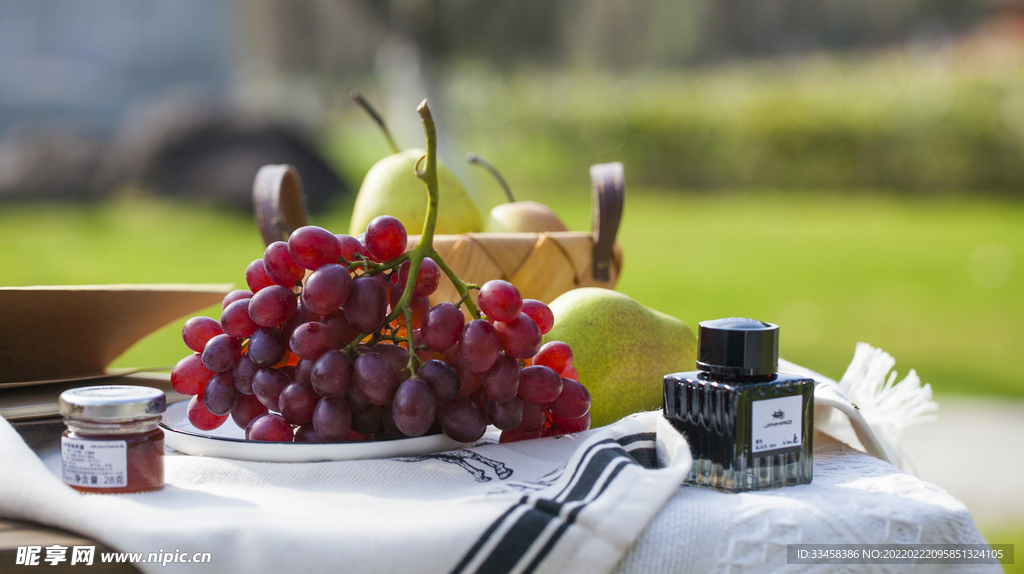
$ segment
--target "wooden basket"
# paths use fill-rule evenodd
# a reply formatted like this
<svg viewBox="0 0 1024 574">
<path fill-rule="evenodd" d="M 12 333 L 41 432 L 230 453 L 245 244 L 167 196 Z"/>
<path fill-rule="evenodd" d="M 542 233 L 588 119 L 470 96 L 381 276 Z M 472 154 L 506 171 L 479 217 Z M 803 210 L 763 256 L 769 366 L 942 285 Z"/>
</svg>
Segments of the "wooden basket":
<svg viewBox="0 0 1024 574">
<path fill-rule="evenodd" d="M 502 279 L 515 284 L 524 298 L 536 299 L 548 303 L 568 290 L 588 286 L 614 288 L 622 269 L 622 252 L 615 240 L 623 210 L 624 174 L 621 162 L 590 166 L 593 191 L 594 228 L 592 232 L 474 233 L 434 236 L 434 247 L 459 277 L 468 282 L 480 285 L 491 279 Z M 295 169 L 288 165 L 265 165 L 256 175 L 253 192 L 255 216 L 265 243 L 286 239 L 291 231 L 306 224 L 307 219 L 301 182 Z M 432 305 L 445 301 L 457 302 L 460 298 L 450 281 L 442 280 L 438 289 L 430 298 Z M 408 249 L 415 247 L 419 235 L 409 237 Z"/>
</svg>

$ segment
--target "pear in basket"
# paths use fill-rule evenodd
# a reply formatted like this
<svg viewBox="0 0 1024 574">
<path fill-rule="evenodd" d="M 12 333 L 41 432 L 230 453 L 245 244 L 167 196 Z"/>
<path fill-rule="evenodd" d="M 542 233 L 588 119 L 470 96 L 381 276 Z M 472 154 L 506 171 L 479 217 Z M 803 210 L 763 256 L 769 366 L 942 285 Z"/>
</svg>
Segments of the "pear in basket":
<svg viewBox="0 0 1024 574">
<path fill-rule="evenodd" d="M 476 164 L 488 170 L 497 181 L 504 191 L 509 201 L 492 208 L 484 225 L 484 232 L 506 232 L 529 233 L 568 231 L 567 225 L 547 206 L 541 203 L 533 201 L 516 201 L 507 183 L 497 170 L 488 162 L 474 153 L 470 153 L 466 159 L 471 163 Z"/>
<path fill-rule="evenodd" d="M 353 237 L 363 233 L 371 220 L 382 215 L 389 215 L 398 219 L 409 230 L 420 230 L 426 217 L 427 203 L 422 182 L 415 174 L 415 165 L 426 153 L 422 148 L 399 151 L 381 116 L 369 104 L 358 91 L 353 91 L 350 97 L 369 113 L 381 128 L 394 153 L 378 161 L 369 171 L 362 182 L 354 207 L 349 232 Z M 439 210 L 435 232 L 439 234 L 458 234 L 483 230 L 483 218 L 477 204 L 454 173 L 446 166 L 439 164 L 437 169 L 439 193 L 439 203 L 445 207 Z"/>
</svg>

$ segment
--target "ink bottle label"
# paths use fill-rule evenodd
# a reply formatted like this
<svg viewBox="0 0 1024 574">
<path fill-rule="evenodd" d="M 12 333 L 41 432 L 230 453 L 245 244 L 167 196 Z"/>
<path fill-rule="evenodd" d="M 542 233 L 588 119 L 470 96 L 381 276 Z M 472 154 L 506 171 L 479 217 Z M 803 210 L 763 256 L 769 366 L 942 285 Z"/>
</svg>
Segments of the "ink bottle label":
<svg viewBox="0 0 1024 574">
<path fill-rule="evenodd" d="M 803 401 L 800 395 L 787 397 L 754 401 L 751 404 L 751 448 L 753 453 L 760 454 L 773 451 L 802 446 L 802 413 Z"/>
</svg>

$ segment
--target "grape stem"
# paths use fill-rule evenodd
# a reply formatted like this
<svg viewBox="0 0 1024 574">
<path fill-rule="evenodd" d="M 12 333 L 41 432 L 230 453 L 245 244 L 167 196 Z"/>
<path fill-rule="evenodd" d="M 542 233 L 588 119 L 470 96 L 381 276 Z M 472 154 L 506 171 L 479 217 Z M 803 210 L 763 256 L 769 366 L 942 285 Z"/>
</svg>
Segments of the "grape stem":
<svg viewBox="0 0 1024 574">
<path fill-rule="evenodd" d="M 410 351 L 409 366 L 412 373 L 416 373 L 419 363 L 412 337 L 412 321 L 410 303 L 412 299 L 416 280 L 425 257 L 430 257 L 449 278 L 464 301 L 471 316 L 476 319 L 480 318 L 480 311 L 468 296 L 470 285 L 459 278 L 432 246 L 436 227 L 439 197 L 437 173 L 437 142 L 436 129 L 427 100 L 425 98 L 417 108 L 424 128 L 426 143 L 426 154 L 417 161 L 414 167 L 416 175 L 422 180 L 427 188 L 428 200 L 426 215 L 420 239 L 416 247 L 408 253 L 409 269 L 407 285 L 401 297 L 385 320 L 385 324 L 389 324 L 404 313 L 406 323 L 406 343 Z"/>
</svg>

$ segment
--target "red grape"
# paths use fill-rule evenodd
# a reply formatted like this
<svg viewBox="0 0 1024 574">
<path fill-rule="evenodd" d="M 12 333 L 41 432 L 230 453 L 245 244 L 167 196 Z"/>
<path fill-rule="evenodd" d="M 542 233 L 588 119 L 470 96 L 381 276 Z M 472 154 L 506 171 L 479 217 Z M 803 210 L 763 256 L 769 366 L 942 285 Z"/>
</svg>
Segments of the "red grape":
<svg viewBox="0 0 1024 574">
<path fill-rule="evenodd" d="M 338 442 L 346 439 L 351 428 L 352 414 L 347 402 L 341 397 L 330 398 L 324 397 L 319 400 L 314 410 L 312 424 L 321 441 L 328 442 Z"/>
<path fill-rule="evenodd" d="M 280 330 L 270 327 L 261 327 L 249 338 L 248 353 L 250 358 L 258 367 L 269 367 L 281 362 L 287 352 L 286 340 Z"/>
<path fill-rule="evenodd" d="M 280 370 L 272 368 L 263 368 L 258 371 L 253 379 L 252 387 L 255 394 L 263 404 L 273 411 L 280 412 L 280 406 L 279 401 L 281 392 L 292 380 L 288 375 Z"/>
<path fill-rule="evenodd" d="M 523 306 L 523 301 L 519 292 L 513 284 L 500 280 L 491 280 L 484 284 L 479 291 L 478 304 L 481 310 L 491 319 L 496 321 L 509 322 L 519 316 Z"/>
<path fill-rule="evenodd" d="M 439 360 L 430 360 L 423 363 L 417 371 L 417 377 L 429 385 L 436 401 L 440 403 L 451 401 L 458 394 L 460 386 L 460 380 L 455 368 Z"/>
<path fill-rule="evenodd" d="M 562 380 L 558 373 L 548 367 L 536 365 L 522 369 L 519 387 L 519 395 L 525 400 L 543 404 L 550 403 L 558 397 L 562 390 Z"/>
<path fill-rule="evenodd" d="M 294 380 L 311 381 L 312 370 L 315 363 L 315 361 L 300 359 L 295 366 Z"/>
<path fill-rule="evenodd" d="M 517 427 L 521 423 L 523 412 L 523 400 L 517 396 L 510 401 L 503 403 L 499 403 L 489 399 L 484 410 L 492 424 L 502 430 L 510 430 Z"/>
<path fill-rule="evenodd" d="M 550 341 L 541 347 L 532 360 L 532 364 L 546 366 L 560 374 L 572 365 L 573 358 L 573 354 L 569 345 L 560 341 Z"/>
<path fill-rule="evenodd" d="M 341 246 L 341 257 L 350 262 L 355 261 L 355 255 L 358 253 L 363 254 L 365 250 L 365 246 L 357 239 L 351 236 L 343 234 L 336 234 L 335 236 L 338 240 Z"/>
<path fill-rule="evenodd" d="M 322 396 L 329 397 L 341 396 L 349 385 L 352 374 L 353 364 L 349 357 L 343 351 L 335 349 L 323 353 L 313 364 L 310 377 L 313 389 Z"/>
<path fill-rule="evenodd" d="M 246 428 L 246 439 L 253 441 L 280 442 L 294 442 L 294 431 L 285 418 L 278 414 L 268 413 L 254 418 Z"/>
<path fill-rule="evenodd" d="M 522 313 L 531 317 L 538 326 L 542 334 L 548 333 L 553 326 L 554 322 L 554 317 L 552 312 L 549 307 L 540 301 L 532 299 L 525 299 L 523 302 Z"/>
<path fill-rule="evenodd" d="M 368 353 L 359 356 L 354 362 L 353 375 L 353 380 L 362 394 L 370 403 L 382 406 L 391 403 L 395 392 L 401 381 L 398 372 L 386 358 L 376 353 Z"/>
<path fill-rule="evenodd" d="M 413 295 L 416 297 L 427 297 L 435 292 L 439 284 L 441 271 L 438 264 L 428 257 L 423 259 L 418 273 Z M 407 284 L 411 262 L 405 262 L 399 267 L 398 281 L 398 285 L 403 287 Z"/>
<path fill-rule="evenodd" d="M 221 326 L 219 322 L 209 317 L 200 316 L 188 319 L 184 324 L 182 330 L 182 337 L 186 345 L 192 350 L 196 352 L 202 352 L 208 340 L 214 336 L 224 334 L 224 330 Z"/>
<path fill-rule="evenodd" d="M 360 347 L 363 352 L 376 353 L 386 358 L 399 374 L 403 378 L 408 378 L 411 374 L 408 370 L 408 365 L 409 355 L 407 350 L 399 345 L 380 343 L 370 347 Z"/>
<path fill-rule="evenodd" d="M 276 284 L 289 288 L 293 287 L 303 279 L 305 271 L 290 255 L 287 242 L 282 241 L 275 241 L 266 248 L 263 259 L 264 269 L 269 278 Z"/>
<path fill-rule="evenodd" d="M 251 299 L 241 299 L 231 303 L 223 310 L 220 322 L 226 334 L 239 338 L 246 338 L 252 335 L 259 326 L 252 319 L 249 314 L 249 306 Z"/>
<path fill-rule="evenodd" d="M 500 346 L 497 332 L 494 326 L 485 320 L 479 319 L 469 322 L 462 330 L 459 345 L 461 363 L 470 370 L 477 372 L 482 372 L 488 370 L 497 358 L 500 352 Z"/>
<path fill-rule="evenodd" d="M 288 240 L 288 246 L 291 257 L 299 264 L 307 269 L 314 270 L 325 264 L 338 262 L 342 251 L 341 244 L 335 236 L 325 229 L 314 226 L 305 226 L 293 231 Z"/>
<path fill-rule="evenodd" d="M 297 299 L 295 294 L 291 289 L 278 285 L 272 285 L 255 294 L 249 303 L 249 315 L 256 324 L 266 327 L 274 327 L 282 324 L 297 311 Z"/>
<path fill-rule="evenodd" d="M 570 366 L 564 371 L 561 374 L 563 378 L 567 378 L 575 381 L 579 381 L 579 376 L 577 371 L 574 366 Z"/>
<path fill-rule="evenodd" d="M 326 315 L 341 308 L 348 297 L 351 288 L 352 280 L 349 272 L 343 265 L 331 263 L 321 266 L 306 279 L 302 289 L 301 298 L 303 306 L 311 312 L 321 315 Z"/>
<path fill-rule="evenodd" d="M 170 382 L 175 391 L 185 395 L 196 395 L 201 393 L 214 373 L 203 365 L 200 353 L 193 353 L 180 360 L 171 371 Z"/>
<path fill-rule="evenodd" d="M 373 277 L 361 276 L 352 281 L 350 293 L 345 305 L 345 315 L 349 324 L 360 333 L 374 333 L 382 326 L 387 313 L 387 292 L 382 282 Z"/>
<path fill-rule="evenodd" d="M 562 391 L 555 400 L 548 403 L 547 405 L 552 414 L 568 419 L 576 419 L 588 413 L 591 405 L 591 397 L 588 390 L 581 384 L 574 380 L 562 378 Z"/>
<path fill-rule="evenodd" d="M 482 437 L 486 430 L 487 422 L 486 417 L 477 404 L 467 397 L 460 395 L 451 401 L 438 405 L 438 414 L 444 434 L 457 441 L 467 443 L 475 441 Z"/>
<path fill-rule="evenodd" d="M 206 344 L 202 353 L 202 363 L 208 369 L 214 372 L 219 372 L 226 371 L 232 368 L 235 362 L 241 353 L 241 344 L 237 339 L 227 334 L 222 334 L 211 338 Z"/>
<path fill-rule="evenodd" d="M 316 360 L 324 353 L 338 347 L 336 332 L 325 324 L 318 322 L 309 322 L 298 326 L 292 334 L 289 340 L 289 347 L 293 353 L 302 359 L 309 360 Z"/>
<path fill-rule="evenodd" d="M 392 417 L 399 430 L 407 436 L 412 437 L 420 436 L 427 432 L 433 423 L 435 416 L 436 403 L 430 386 L 422 380 L 413 378 L 402 382 L 395 393 L 392 406 Z"/>
<path fill-rule="evenodd" d="M 524 360 L 529 359 L 535 355 L 541 346 L 542 338 L 540 331 L 535 322 L 528 315 L 521 314 L 510 322 L 496 322 L 494 326 L 497 330 L 501 346 L 506 353 L 518 359 Z"/>
<path fill-rule="evenodd" d="M 253 294 L 252 291 L 246 290 L 234 290 L 224 297 L 222 304 L 222 309 L 226 308 L 230 304 L 238 300 L 251 298 Z"/>
<path fill-rule="evenodd" d="M 394 217 L 383 215 L 377 217 L 370 222 L 366 230 L 364 242 L 371 255 L 381 261 L 390 261 L 401 255 L 405 250 L 407 243 L 407 233 L 402 223 Z"/>
<path fill-rule="evenodd" d="M 282 391 L 279 398 L 280 413 L 291 425 L 306 425 L 312 423 L 314 409 L 321 397 L 317 393 L 309 382 L 303 381 L 294 381 L 286 386 Z"/>
<path fill-rule="evenodd" d="M 569 419 L 561 417 L 555 414 L 552 414 L 552 418 L 558 430 L 564 433 L 572 433 L 590 429 L 591 419 L 589 412 L 588 413 L 579 418 Z"/>
<path fill-rule="evenodd" d="M 424 319 L 420 331 L 422 341 L 429 349 L 441 351 L 449 349 L 458 342 L 465 320 L 461 310 L 449 301 L 436 305 L 430 309 Z"/>
<path fill-rule="evenodd" d="M 209 412 L 215 415 L 225 415 L 229 414 L 236 404 L 241 394 L 236 387 L 234 382 L 234 378 L 230 370 L 218 373 L 212 377 L 203 393 L 204 397 L 204 404 Z"/>
<path fill-rule="evenodd" d="M 262 259 L 256 259 L 248 265 L 245 273 L 246 283 L 253 295 L 262 289 L 275 284 L 266 273 L 265 267 Z"/>
<path fill-rule="evenodd" d="M 234 381 L 237 389 L 244 395 L 251 395 L 255 392 L 252 389 L 252 382 L 253 378 L 260 367 L 253 362 L 247 354 L 242 354 L 236 362 L 233 368 Z"/>
<path fill-rule="evenodd" d="M 193 396 L 188 405 L 187 410 L 189 421 L 195 429 L 206 431 L 213 430 L 221 426 L 226 420 L 228 415 L 215 415 L 209 412 L 204 403 L 203 393 Z"/>
<path fill-rule="evenodd" d="M 231 412 L 231 416 L 236 425 L 241 429 L 245 429 L 252 420 L 258 416 L 269 412 L 266 406 L 261 403 L 256 395 L 246 395 L 242 394 L 239 398 L 235 406 Z"/>
</svg>

